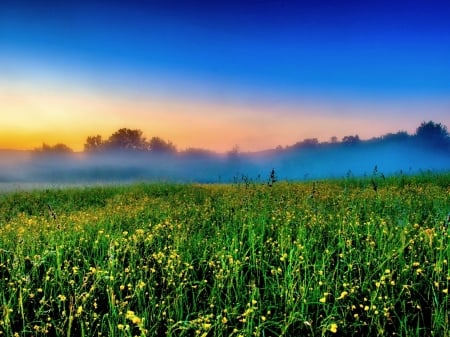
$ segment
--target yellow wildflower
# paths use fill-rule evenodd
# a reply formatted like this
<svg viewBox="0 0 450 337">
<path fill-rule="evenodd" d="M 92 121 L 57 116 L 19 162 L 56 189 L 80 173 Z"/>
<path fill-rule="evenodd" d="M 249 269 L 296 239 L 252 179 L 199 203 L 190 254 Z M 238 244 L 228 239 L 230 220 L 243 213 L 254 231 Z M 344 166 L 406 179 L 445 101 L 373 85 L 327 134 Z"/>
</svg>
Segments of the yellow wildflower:
<svg viewBox="0 0 450 337">
<path fill-rule="evenodd" d="M 347 291 L 343 291 L 339 297 L 337 299 L 339 300 L 345 298 L 348 294 L 348 292 Z"/>
<path fill-rule="evenodd" d="M 330 323 L 329 331 L 333 333 L 336 333 L 338 329 L 338 325 L 336 323 L 332 323 L 331 325 Z"/>
</svg>

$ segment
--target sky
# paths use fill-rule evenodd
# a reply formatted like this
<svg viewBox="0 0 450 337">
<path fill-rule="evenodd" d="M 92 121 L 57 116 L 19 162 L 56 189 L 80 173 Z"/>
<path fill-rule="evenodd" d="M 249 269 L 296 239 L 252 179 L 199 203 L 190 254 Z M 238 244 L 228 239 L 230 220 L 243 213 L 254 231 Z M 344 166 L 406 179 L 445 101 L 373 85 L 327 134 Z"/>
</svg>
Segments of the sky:
<svg viewBox="0 0 450 337">
<path fill-rule="evenodd" d="M 157 136 L 171 141 L 181 150 L 192 147 L 224 152 L 238 145 L 242 151 L 255 151 L 289 145 L 307 138 L 317 138 L 321 141 L 357 134 L 364 139 L 402 130 L 412 134 L 422 121 L 432 120 L 450 127 L 450 1 L 268 1 L 260 0 L 238 1 L 177 1 L 173 0 L 123 1 L 42 1 L 2 0 L 0 4 L 0 148 L 31 149 L 47 144 L 63 143 L 80 152 L 87 136 L 99 134 L 106 138 L 121 127 L 141 129 L 147 138 Z"/>
</svg>

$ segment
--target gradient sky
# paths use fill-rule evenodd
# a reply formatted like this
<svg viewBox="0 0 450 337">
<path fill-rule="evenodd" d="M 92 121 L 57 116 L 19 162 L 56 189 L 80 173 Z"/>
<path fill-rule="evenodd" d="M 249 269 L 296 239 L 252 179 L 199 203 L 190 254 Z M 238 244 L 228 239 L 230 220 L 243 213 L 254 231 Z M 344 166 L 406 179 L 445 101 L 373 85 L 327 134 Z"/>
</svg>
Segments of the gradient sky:
<svg viewBox="0 0 450 337">
<path fill-rule="evenodd" d="M 412 133 L 422 121 L 434 120 L 450 127 L 450 1 L 174 1 L 34 1 L 0 1 L 0 148 L 34 149 L 44 142 L 51 144 L 62 142 L 77 150 L 82 150 L 86 136 L 100 134 L 105 138 L 121 127 L 140 128 L 146 137 L 159 136 L 176 144 L 178 148 L 200 147 L 223 152 L 238 144 L 244 152 L 292 144 L 305 138 L 316 137 L 323 141 L 331 137 L 357 134 L 364 139 L 402 130 Z"/>
</svg>

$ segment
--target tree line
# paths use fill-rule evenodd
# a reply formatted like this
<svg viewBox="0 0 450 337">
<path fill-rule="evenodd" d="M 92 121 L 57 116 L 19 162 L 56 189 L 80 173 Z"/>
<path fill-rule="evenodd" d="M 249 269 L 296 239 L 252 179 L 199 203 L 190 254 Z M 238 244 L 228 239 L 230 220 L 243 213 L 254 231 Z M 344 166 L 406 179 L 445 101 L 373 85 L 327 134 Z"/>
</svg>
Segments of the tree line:
<svg viewBox="0 0 450 337">
<path fill-rule="evenodd" d="M 340 142 L 335 136 L 331 138 L 329 142 L 321 142 L 316 138 L 308 138 L 287 147 L 285 149 L 307 148 L 340 144 L 341 145 L 353 145 L 365 143 L 382 142 L 399 142 L 409 140 L 415 140 L 427 145 L 450 150 L 450 135 L 445 125 L 431 121 L 420 123 L 414 135 L 410 135 L 405 131 L 399 131 L 396 133 L 389 133 L 380 137 L 375 137 L 366 141 L 361 140 L 358 135 L 350 135 L 343 137 Z M 105 139 L 100 135 L 90 136 L 87 137 L 84 145 L 84 152 L 92 154 L 106 152 L 122 151 L 131 152 L 145 152 L 161 154 L 174 154 L 179 153 L 175 145 L 171 142 L 156 136 L 147 140 L 142 131 L 138 129 L 121 128 L 112 134 L 109 138 Z M 53 154 L 69 154 L 74 151 L 62 142 L 52 146 L 45 143 L 41 147 L 34 150 L 36 153 Z M 182 152 L 186 154 L 197 155 L 211 154 L 214 152 L 204 149 L 198 149 L 190 148 Z M 237 146 L 228 152 L 230 156 L 234 156 L 238 155 Z M 284 149 L 280 146 L 274 149 L 280 151 Z"/>
</svg>

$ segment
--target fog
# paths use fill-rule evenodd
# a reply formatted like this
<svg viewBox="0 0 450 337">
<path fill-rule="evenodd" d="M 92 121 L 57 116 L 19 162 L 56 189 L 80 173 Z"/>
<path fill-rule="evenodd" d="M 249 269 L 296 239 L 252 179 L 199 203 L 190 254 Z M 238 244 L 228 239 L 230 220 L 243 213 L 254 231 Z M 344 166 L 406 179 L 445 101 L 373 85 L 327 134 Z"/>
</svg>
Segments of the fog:
<svg viewBox="0 0 450 337">
<path fill-rule="evenodd" d="M 43 186 L 109 184 L 139 182 L 181 182 L 224 183 L 244 181 L 265 182 L 269 179 L 270 174 L 273 168 L 278 179 L 291 181 L 371 175 L 376 167 L 377 172 L 386 176 L 399 173 L 410 174 L 426 171 L 440 172 L 450 170 L 450 151 L 448 147 L 440 147 L 409 142 L 361 142 L 357 144 L 320 144 L 313 146 L 300 146 L 254 153 L 232 153 L 228 154 L 202 153 L 162 153 L 118 151 L 97 153 L 51 154 L 15 151 L 0 151 L 0 188 L 4 190 L 8 189 L 34 187 L 39 183 Z"/>
</svg>

